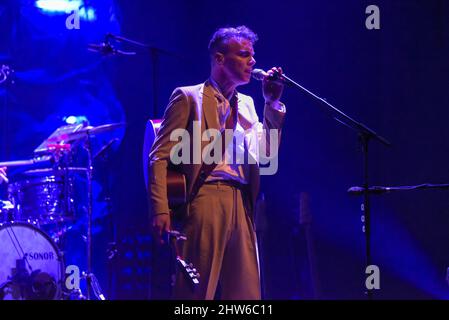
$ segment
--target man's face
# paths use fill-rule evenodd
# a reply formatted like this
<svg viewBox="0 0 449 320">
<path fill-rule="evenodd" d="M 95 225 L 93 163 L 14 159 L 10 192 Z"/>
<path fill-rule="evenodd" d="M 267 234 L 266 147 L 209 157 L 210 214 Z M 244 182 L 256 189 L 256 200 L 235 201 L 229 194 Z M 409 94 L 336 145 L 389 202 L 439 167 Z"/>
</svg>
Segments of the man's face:
<svg viewBox="0 0 449 320">
<path fill-rule="evenodd" d="M 254 58 L 254 52 L 253 47 L 251 41 L 244 39 L 233 39 L 235 38 L 229 40 L 226 52 L 223 53 L 223 70 L 227 76 L 230 81 L 237 85 L 245 84 L 249 82 L 251 78 L 251 72 L 256 62 Z"/>
</svg>

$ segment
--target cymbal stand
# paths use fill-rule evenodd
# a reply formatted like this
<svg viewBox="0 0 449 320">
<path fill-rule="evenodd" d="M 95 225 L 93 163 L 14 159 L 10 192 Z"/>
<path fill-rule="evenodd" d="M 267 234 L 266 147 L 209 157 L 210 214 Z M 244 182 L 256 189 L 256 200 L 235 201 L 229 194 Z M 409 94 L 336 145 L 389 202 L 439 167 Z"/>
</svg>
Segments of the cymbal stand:
<svg viewBox="0 0 449 320">
<path fill-rule="evenodd" d="M 88 223 L 87 228 L 87 272 L 83 272 L 83 278 L 85 278 L 87 283 L 87 300 L 91 300 L 91 288 L 98 300 L 103 300 L 107 300 L 106 299 L 102 292 L 98 281 L 92 271 L 92 218 L 93 198 L 92 189 L 93 167 L 93 161 L 90 132 L 88 130 L 86 140 L 85 138 L 84 148 L 87 152 L 88 159 L 87 176 L 88 201 L 87 208 Z"/>
</svg>

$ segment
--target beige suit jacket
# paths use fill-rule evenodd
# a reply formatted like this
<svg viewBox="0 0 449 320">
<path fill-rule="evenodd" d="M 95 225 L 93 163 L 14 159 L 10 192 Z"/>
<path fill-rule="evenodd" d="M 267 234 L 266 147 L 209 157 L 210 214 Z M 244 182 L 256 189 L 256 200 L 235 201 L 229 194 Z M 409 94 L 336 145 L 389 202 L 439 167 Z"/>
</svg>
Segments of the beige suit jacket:
<svg viewBox="0 0 449 320">
<path fill-rule="evenodd" d="M 157 136 L 149 154 L 148 177 L 148 186 L 150 209 L 153 214 L 169 213 L 166 178 L 168 165 L 171 165 L 170 152 L 179 141 L 171 141 L 170 136 L 175 129 L 186 129 L 191 138 L 190 143 L 191 162 L 178 164 L 176 169 L 185 175 L 187 184 L 187 195 L 191 194 L 195 182 L 201 173 L 203 164 L 193 161 L 193 153 L 203 151 L 204 147 L 208 145 L 211 141 L 201 141 L 200 150 L 194 150 L 193 138 L 201 139 L 203 133 L 208 129 L 220 130 L 217 108 L 217 101 L 215 97 L 214 90 L 207 80 L 205 83 L 193 86 L 176 88 L 172 94 Z M 262 129 L 281 129 L 284 118 L 285 112 L 279 111 L 270 106 L 266 105 L 264 109 L 264 122 L 260 123 L 251 97 L 238 93 L 239 124 L 253 137 L 244 142 L 248 144 L 247 148 L 256 152 L 260 149 L 254 143 L 259 143 L 260 139 L 266 139 Z M 260 177 L 258 164 L 250 164 L 248 182 L 249 180 L 249 192 L 248 197 L 251 214 L 259 191 Z M 195 128 L 201 131 L 194 133 Z"/>
</svg>

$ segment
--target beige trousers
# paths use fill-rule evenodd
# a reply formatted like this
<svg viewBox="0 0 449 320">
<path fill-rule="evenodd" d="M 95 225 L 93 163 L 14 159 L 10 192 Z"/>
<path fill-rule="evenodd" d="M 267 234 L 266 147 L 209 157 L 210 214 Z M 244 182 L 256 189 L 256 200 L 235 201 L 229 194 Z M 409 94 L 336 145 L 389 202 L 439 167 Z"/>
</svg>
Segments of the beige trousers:
<svg viewBox="0 0 449 320">
<path fill-rule="evenodd" d="M 216 184 L 206 184 L 202 186 L 197 195 L 190 205 L 189 215 L 182 227 L 182 232 L 186 234 L 187 238 L 184 242 L 181 250 L 182 256 L 188 263 L 192 262 L 200 274 L 200 284 L 194 291 L 186 276 L 180 272 L 178 272 L 173 292 L 173 299 L 203 299 L 210 300 L 214 299 L 218 283 L 220 287 L 220 298 L 224 300 L 257 300 L 261 298 L 256 237 L 250 217 L 245 212 L 241 191 L 234 187 L 220 183 Z"/>
</svg>

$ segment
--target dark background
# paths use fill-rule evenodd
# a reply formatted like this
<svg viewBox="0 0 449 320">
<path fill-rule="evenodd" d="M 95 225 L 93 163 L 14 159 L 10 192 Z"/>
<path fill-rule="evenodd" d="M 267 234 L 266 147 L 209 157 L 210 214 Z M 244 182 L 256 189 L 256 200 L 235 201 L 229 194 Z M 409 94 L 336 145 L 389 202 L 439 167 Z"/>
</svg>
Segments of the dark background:
<svg viewBox="0 0 449 320">
<path fill-rule="evenodd" d="M 96 150 L 113 138 L 119 138 L 120 143 L 114 143 L 107 161 L 96 163 L 96 203 L 95 271 L 108 297 L 115 299 L 145 299 L 165 296 L 168 284 L 161 281 L 150 286 L 150 274 L 163 271 L 168 258 L 154 248 L 149 234 L 146 196 L 142 167 L 142 145 L 147 118 L 161 118 L 171 92 L 175 87 L 203 82 L 209 75 L 208 40 L 218 27 L 244 24 L 254 30 L 260 39 L 255 46 L 257 67 L 265 69 L 280 65 L 289 76 L 390 141 L 391 148 L 371 140 L 369 151 L 369 176 L 371 185 L 397 186 L 427 183 L 449 183 L 449 130 L 447 126 L 449 99 L 449 3 L 443 0 L 339 1 L 228 1 L 219 3 L 208 1 L 106 1 L 84 1 L 96 10 L 97 21 L 80 20 L 80 30 L 67 30 L 64 25 L 68 14 L 50 16 L 34 8 L 34 1 L 3 1 L 0 7 L 0 62 L 15 69 L 14 82 L 0 83 L 0 161 L 28 159 L 36 146 L 56 129 L 67 115 L 85 115 L 93 125 L 125 121 L 128 127 L 96 138 Z M 277 175 L 262 177 L 262 190 L 265 197 L 265 212 L 259 222 L 264 297 L 270 299 L 364 299 L 365 255 L 360 206 L 363 198 L 348 196 L 348 187 L 362 184 L 362 153 L 356 133 L 332 119 L 314 100 L 297 90 L 287 88 L 281 100 L 288 106 Z M 449 266 L 449 199 L 447 190 L 420 190 L 387 194 L 372 197 L 372 262 L 380 267 L 381 287 L 374 297 L 385 299 L 449 299 L 446 270 Z M 85 50 L 88 43 L 101 43 L 107 31 L 154 46 L 153 51 L 117 44 L 120 49 L 138 52 L 133 56 L 102 56 Z M 308 193 L 313 220 L 308 229 L 299 223 L 300 193 Z M 380 30 L 367 30 L 365 8 L 373 3 L 380 8 Z M 253 96 L 260 116 L 263 104 L 260 83 L 253 81 L 239 90 Z M 314 297 L 307 244 L 313 245 L 317 290 Z M 105 251 L 111 241 L 115 243 L 117 255 L 108 261 Z M 101 195 L 110 190 L 111 206 L 106 206 Z M 159 256 L 159 266 L 149 263 Z M 9 171 L 13 177 L 18 169 Z"/>
</svg>

